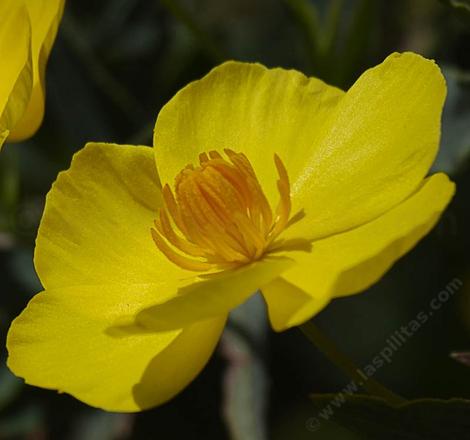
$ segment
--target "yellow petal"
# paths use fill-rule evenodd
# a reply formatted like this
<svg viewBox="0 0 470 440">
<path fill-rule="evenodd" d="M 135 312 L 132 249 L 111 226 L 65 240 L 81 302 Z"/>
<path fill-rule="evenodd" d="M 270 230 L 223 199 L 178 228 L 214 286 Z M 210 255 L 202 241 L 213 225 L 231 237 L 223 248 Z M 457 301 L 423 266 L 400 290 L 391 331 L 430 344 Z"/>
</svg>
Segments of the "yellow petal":
<svg viewBox="0 0 470 440">
<path fill-rule="evenodd" d="M 293 186 L 293 197 L 298 199 L 297 203 L 305 208 L 307 221 L 298 223 L 298 230 L 290 233 L 319 238 L 344 231 L 372 220 L 396 205 L 417 189 L 426 175 L 436 155 L 440 136 L 440 120 L 446 92 L 445 81 L 437 65 L 432 61 L 413 53 L 395 54 L 391 55 L 380 65 L 365 72 L 349 90 L 336 108 L 333 116 L 323 128 L 322 138 L 311 156 L 305 159 L 305 179 L 299 179 Z"/>
<path fill-rule="evenodd" d="M 17 141 L 25 139 L 32 136 L 40 126 L 44 115 L 45 87 L 45 75 L 46 65 L 55 39 L 64 8 L 64 0 L 24 0 L 30 16 L 32 33 L 31 38 L 32 59 L 33 71 L 33 87 L 31 97 L 27 108 L 22 117 L 15 126 L 10 135 L 9 141 Z"/>
<path fill-rule="evenodd" d="M 184 388 L 201 370 L 212 353 L 225 323 L 225 316 L 180 330 L 161 333 L 135 334 L 120 338 L 111 337 L 106 331 L 113 321 L 123 316 L 134 314 L 141 308 L 155 302 L 155 286 L 104 285 L 100 286 L 78 286 L 65 289 L 54 289 L 38 294 L 12 325 L 8 334 L 7 345 L 9 353 L 8 366 L 16 375 L 25 378 L 26 383 L 71 394 L 87 404 L 110 411 L 134 412 L 160 404 L 168 400 Z"/>
<path fill-rule="evenodd" d="M 154 139 L 155 153 L 163 182 L 171 182 L 176 174 L 188 163 L 195 163 L 199 152 L 227 148 L 247 154 L 271 202 L 276 200 L 274 168 L 270 159 L 276 152 L 285 163 L 292 185 L 293 212 L 304 209 L 306 216 L 289 230 L 285 237 L 319 238 L 347 230 L 376 218 L 409 196 L 418 186 L 426 174 L 435 155 L 440 136 L 440 119 L 445 93 L 445 83 L 438 67 L 431 61 L 412 53 L 390 55 L 381 65 L 366 71 L 346 94 L 315 79 L 308 79 L 298 72 L 279 69 L 269 70 L 259 65 L 230 62 L 219 66 L 202 79 L 185 87 L 162 109 L 157 120 Z"/>
<path fill-rule="evenodd" d="M 262 287 L 262 292 L 267 304 L 268 313 L 272 328 L 276 331 L 281 331 L 304 322 L 321 310 L 328 302 L 327 297 L 319 298 L 314 298 L 294 285 L 279 277 L 268 284 Z"/>
<path fill-rule="evenodd" d="M 14 0 L 3 0 L 0 4 L 0 15 L 1 19 L 0 34 L 0 58 L 1 62 L 0 75 L 0 148 L 12 129 L 22 116 L 28 104 L 30 98 L 32 85 L 31 48 L 30 44 L 31 32 L 28 13 L 22 2 Z"/>
<path fill-rule="evenodd" d="M 298 264 L 282 274 L 283 281 L 310 295 L 312 299 L 310 303 L 302 297 L 303 301 L 299 301 L 300 294 L 291 297 L 291 289 L 288 285 L 283 295 L 279 283 L 263 286 L 262 290 L 268 303 L 273 326 L 277 331 L 300 324 L 316 313 L 332 298 L 357 293 L 364 290 L 377 281 L 393 264 L 398 259 L 410 250 L 435 224 L 454 193 L 455 187 L 444 174 L 437 174 L 425 180 L 421 188 L 405 201 L 375 220 L 355 229 L 314 242 L 311 253 L 285 253 L 290 257 L 295 259 Z M 284 312 L 289 309 L 289 313 Z"/>
<path fill-rule="evenodd" d="M 152 306 L 140 312 L 137 316 L 137 321 L 140 325 L 155 331 L 161 331 L 181 328 L 196 322 L 202 321 L 225 314 L 242 303 L 262 286 L 274 279 L 281 273 L 291 266 L 292 261 L 286 258 L 268 258 L 261 260 L 235 270 L 225 271 L 209 277 L 205 280 L 181 289 L 178 296 L 160 304 Z"/>
<path fill-rule="evenodd" d="M 172 184 L 175 176 L 187 163 L 196 163 L 199 153 L 204 151 L 230 149 L 247 154 L 271 203 L 276 205 L 278 197 L 276 183 L 277 177 L 273 159 L 275 152 L 279 155 L 289 171 L 292 182 L 303 172 L 305 159 L 315 147 L 315 141 L 329 113 L 343 93 L 339 89 L 328 86 L 316 78 L 308 78 L 295 70 L 268 69 L 261 65 L 236 62 L 227 62 L 217 67 L 201 80 L 191 83 L 176 94 L 161 110 L 156 123 L 154 140 L 155 152 L 162 182 Z"/>
<path fill-rule="evenodd" d="M 36 240 L 35 267 L 45 289 L 87 284 L 107 284 L 111 282 L 128 284 L 149 283 L 164 279 L 177 279 L 189 274 L 167 260 L 156 247 L 152 239 L 150 230 L 161 202 L 160 185 L 151 148 L 105 144 L 89 144 L 75 155 L 69 170 L 60 173 L 47 197 L 45 209 Z"/>
</svg>

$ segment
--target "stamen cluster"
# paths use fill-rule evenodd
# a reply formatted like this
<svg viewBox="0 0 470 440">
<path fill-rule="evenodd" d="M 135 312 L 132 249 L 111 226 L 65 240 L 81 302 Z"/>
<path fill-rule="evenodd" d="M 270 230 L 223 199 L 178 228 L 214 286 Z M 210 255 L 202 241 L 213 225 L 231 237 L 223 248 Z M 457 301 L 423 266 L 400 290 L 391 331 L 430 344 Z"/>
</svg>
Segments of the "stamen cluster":
<svg viewBox="0 0 470 440">
<path fill-rule="evenodd" d="M 199 166 L 187 165 L 177 176 L 175 180 L 174 194 L 167 183 L 163 189 L 164 206 L 159 210 L 154 229 L 151 230 L 153 239 L 158 248 L 170 260 L 184 269 L 196 271 L 204 271 L 234 267 L 260 259 L 274 241 L 288 224 L 291 209 L 290 186 L 287 172 L 280 158 L 275 154 L 274 160 L 279 176 L 277 183 L 280 199 L 274 214 L 249 161 L 244 154 L 225 149 L 226 160 L 217 150 L 199 154 Z"/>
</svg>

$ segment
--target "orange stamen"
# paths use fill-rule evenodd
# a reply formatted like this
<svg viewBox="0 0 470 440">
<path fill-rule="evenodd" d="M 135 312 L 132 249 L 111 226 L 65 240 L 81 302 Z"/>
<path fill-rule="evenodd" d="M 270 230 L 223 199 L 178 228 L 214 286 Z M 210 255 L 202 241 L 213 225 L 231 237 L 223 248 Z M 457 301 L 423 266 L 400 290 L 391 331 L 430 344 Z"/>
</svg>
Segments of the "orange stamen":
<svg viewBox="0 0 470 440">
<path fill-rule="evenodd" d="M 244 154 L 225 149 L 227 160 L 217 151 L 202 152 L 199 156 L 199 166 L 188 165 L 178 175 L 175 180 L 175 196 L 168 184 L 162 188 L 164 206 L 160 209 L 151 233 L 156 246 L 170 261 L 185 269 L 195 271 L 206 271 L 236 267 L 259 259 L 270 249 L 270 245 L 289 224 L 291 207 L 289 178 L 285 166 L 276 154 L 274 160 L 279 177 L 277 183 L 280 198 L 274 214 L 258 180 L 255 172 L 248 159 Z"/>
</svg>

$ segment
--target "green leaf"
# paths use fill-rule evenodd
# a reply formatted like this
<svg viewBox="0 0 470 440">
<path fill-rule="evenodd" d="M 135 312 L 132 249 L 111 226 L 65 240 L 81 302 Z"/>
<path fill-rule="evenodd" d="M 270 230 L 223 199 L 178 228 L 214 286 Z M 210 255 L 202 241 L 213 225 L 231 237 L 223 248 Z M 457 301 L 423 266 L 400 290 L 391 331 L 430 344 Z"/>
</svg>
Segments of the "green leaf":
<svg viewBox="0 0 470 440">
<path fill-rule="evenodd" d="M 313 395 L 312 399 L 316 408 L 316 414 L 311 419 L 311 423 L 319 426 L 323 423 L 333 422 L 360 434 L 362 438 L 404 440 L 441 440 L 467 438 L 470 431 L 470 401 L 462 399 L 441 400 L 437 399 L 422 399 L 410 401 L 399 405 L 390 405 L 382 399 L 363 395 L 349 395 L 341 393 L 333 394 Z"/>
</svg>

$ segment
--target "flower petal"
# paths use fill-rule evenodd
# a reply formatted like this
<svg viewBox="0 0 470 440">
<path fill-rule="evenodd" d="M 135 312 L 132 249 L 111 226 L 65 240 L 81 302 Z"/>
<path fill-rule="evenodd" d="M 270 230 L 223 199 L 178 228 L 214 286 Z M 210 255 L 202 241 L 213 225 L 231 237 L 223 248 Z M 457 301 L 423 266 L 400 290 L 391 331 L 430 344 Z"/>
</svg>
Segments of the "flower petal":
<svg viewBox="0 0 470 440">
<path fill-rule="evenodd" d="M 5 140 L 24 113 L 31 95 L 32 84 L 31 49 L 30 45 L 31 33 L 29 17 L 26 9 L 22 3 L 15 0 L 0 1 L 0 15 L 1 19 L 0 34 L 0 57 L 1 61 L 0 78 L 0 149 Z"/>
<path fill-rule="evenodd" d="M 247 154 L 271 202 L 277 202 L 275 169 L 270 160 L 274 153 L 278 153 L 286 165 L 292 184 L 293 212 L 304 209 L 306 216 L 289 230 L 287 236 L 317 239 L 356 227 L 377 217 L 402 201 L 416 189 L 426 174 L 436 153 L 440 132 L 440 119 L 445 93 L 445 83 L 438 67 L 431 61 L 412 53 L 391 54 L 381 65 L 366 71 L 346 94 L 314 78 L 308 79 L 298 72 L 279 69 L 267 69 L 259 65 L 230 62 L 217 67 L 201 80 L 190 84 L 175 95 L 159 114 L 155 129 L 155 153 L 163 182 L 170 182 L 187 163 L 195 163 L 199 152 L 215 149 L 230 148 Z"/>
<path fill-rule="evenodd" d="M 305 222 L 299 222 L 297 231 L 293 229 L 290 233 L 319 238 L 347 230 L 372 220 L 398 204 L 417 189 L 428 172 L 437 152 L 440 135 L 440 120 L 446 92 L 445 80 L 436 64 L 414 53 L 395 54 L 389 56 L 382 64 L 365 72 L 349 90 L 336 108 L 335 113 L 323 128 L 322 136 L 313 152 L 305 161 L 305 177 L 296 181 L 292 190 L 299 206 L 303 206 L 307 214 Z"/>
<path fill-rule="evenodd" d="M 262 287 L 262 293 L 267 304 L 268 313 L 272 328 L 276 331 L 281 331 L 304 322 L 321 310 L 328 302 L 328 298 L 322 298 L 318 299 L 313 297 L 281 277 L 279 277 L 268 284 Z"/>
<path fill-rule="evenodd" d="M 355 229 L 313 243 L 312 253 L 298 252 L 284 253 L 298 262 L 282 275 L 282 279 L 289 284 L 311 295 L 311 302 L 298 300 L 299 295 L 293 296 L 291 288 L 286 288 L 282 307 L 293 311 L 282 316 L 272 314 L 271 318 L 274 329 L 279 330 L 300 324 L 317 312 L 332 298 L 360 292 L 379 280 L 382 275 L 391 267 L 394 262 L 410 250 L 435 224 L 453 195 L 456 186 L 443 174 L 437 174 L 425 180 L 421 188 L 405 201 L 375 220 Z M 261 287 L 272 310 L 280 307 L 280 283 Z M 278 303 L 272 304 L 275 298 Z"/>
<path fill-rule="evenodd" d="M 241 267 L 239 269 L 221 272 L 208 277 L 203 281 L 180 289 L 179 295 L 169 300 L 142 310 L 137 316 L 136 322 L 144 327 L 154 331 L 163 331 L 181 328 L 196 322 L 203 321 L 218 316 L 226 314 L 231 310 L 242 303 L 258 290 L 260 286 L 267 284 L 292 265 L 292 260 L 285 258 L 277 258 L 267 257 L 250 265 Z"/>
<path fill-rule="evenodd" d="M 199 372 L 207 362 L 219 338 L 225 322 L 224 316 L 180 330 L 160 333 L 134 334 L 119 338 L 109 335 L 107 330 L 113 321 L 125 315 L 134 315 L 141 307 L 151 305 L 155 299 L 154 286 L 109 285 L 105 286 L 78 286 L 66 289 L 54 289 L 36 295 L 19 317 L 13 322 L 8 335 L 7 344 L 9 353 L 8 366 L 16 375 L 25 378 L 26 383 L 69 393 L 87 404 L 110 411 L 134 412 L 160 404 L 170 399 L 185 387 Z"/>
<path fill-rule="evenodd" d="M 178 92 L 161 110 L 156 123 L 154 142 L 157 165 L 163 182 L 172 184 L 175 176 L 187 163 L 195 163 L 200 152 L 228 148 L 247 154 L 271 203 L 277 202 L 278 194 L 276 186 L 277 177 L 273 159 L 274 153 L 279 155 L 289 171 L 290 178 L 295 180 L 304 168 L 305 159 L 315 147 L 314 142 L 331 110 L 343 94 L 339 89 L 329 86 L 315 78 L 308 78 L 295 70 L 268 69 L 261 65 L 236 62 L 227 62 L 214 69 L 201 80 L 193 82 Z"/>
<path fill-rule="evenodd" d="M 155 282 L 161 279 L 177 279 L 190 274 L 170 262 L 156 247 L 152 240 L 150 230 L 161 202 L 160 185 L 151 148 L 105 144 L 89 144 L 75 155 L 69 170 L 60 173 L 47 197 L 44 214 L 39 228 L 35 253 L 35 266 L 42 283 L 46 289 L 88 284 L 104 284 L 115 283 L 134 284 Z"/>
<path fill-rule="evenodd" d="M 22 117 L 11 132 L 9 141 L 17 141 L 25 139 L 32 136 L 40 126 L 44 115 L 45 87 L 45 73 L 47 61 L 55 39 L 64 8 L 64 0 L 25 0 L 25 4 L 28 10 L 30 16 L 32 32 L 31 40 L 33 75 L 33 87 L 28 106 Z"/>
</svg>

